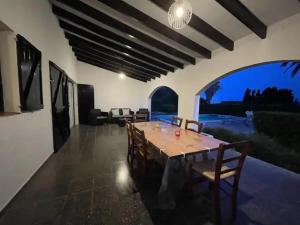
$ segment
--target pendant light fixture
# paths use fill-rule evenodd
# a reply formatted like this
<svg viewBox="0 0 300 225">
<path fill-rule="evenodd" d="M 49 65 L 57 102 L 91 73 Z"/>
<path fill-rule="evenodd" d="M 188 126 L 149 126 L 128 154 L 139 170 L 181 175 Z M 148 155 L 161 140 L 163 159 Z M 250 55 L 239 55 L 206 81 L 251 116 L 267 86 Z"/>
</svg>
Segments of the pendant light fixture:
<svg viewBox="0 0 300 225">
<path fill-rule="evenodd" d="M 192 7 L 189 1 L 187 0 L 175 0 L 175 1 L 170 7 L 168 13 L 168 19 L 170 26 L 174 29 L 181 29 L 185 27 L 190 21 L 192 16 Z"/>
</svg>

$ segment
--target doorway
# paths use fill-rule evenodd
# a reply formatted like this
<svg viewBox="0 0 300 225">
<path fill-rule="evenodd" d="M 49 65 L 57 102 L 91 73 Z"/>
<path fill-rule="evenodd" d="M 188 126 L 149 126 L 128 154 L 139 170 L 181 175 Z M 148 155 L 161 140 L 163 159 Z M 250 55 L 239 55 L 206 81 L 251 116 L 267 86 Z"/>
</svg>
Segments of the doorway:
<svg viewBox="0 0 300 225">
<path fill-rule="evenodd" d="M 54 151 L 57 152 L 63 145 L 67 140 L 70 135 L 70 128 L 69 101 L 68 82 L 68 78 L 64 71 L 54 64 L 55 63 L 49 62 L 50 72 L 50 78 L 51 82 L 50 83 L 51 93 L 52 113 L 53 131 Z"/>
<path fill-rule="evenodd" d="M 94 88 L 92 85 L 80 84 L 79 84 L 77 85 L 78 89 L 78 105 L 79 119 L 79 123 L 82 124 L 88 124 L 88 119 L 91 109 L 94 109 Z"/>
</svg>

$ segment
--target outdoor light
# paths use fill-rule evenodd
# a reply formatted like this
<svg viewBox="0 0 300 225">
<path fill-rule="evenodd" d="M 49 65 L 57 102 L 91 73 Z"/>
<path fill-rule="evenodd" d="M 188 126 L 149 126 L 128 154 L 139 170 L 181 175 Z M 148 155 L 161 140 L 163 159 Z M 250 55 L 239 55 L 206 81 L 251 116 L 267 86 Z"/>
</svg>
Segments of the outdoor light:
<svg viewBox="0 0 300 225">
<path fill-rule="evenodd" d="M 126 75 L 122 72 L 120 73 L 119 74 L 119 78 L 120 80 L 124 80 L 126 77 Z"/>
<path fill-rule="evenodd" d="M 168 19 L 170 26 L 174 29 L 181 29 L 185 27 L 190 21 L 192 16 L 192 7 L 189 1 L 187 0 L 175 0 L 175 1 L 170 7 L 168 13 Z"/>
</svg>

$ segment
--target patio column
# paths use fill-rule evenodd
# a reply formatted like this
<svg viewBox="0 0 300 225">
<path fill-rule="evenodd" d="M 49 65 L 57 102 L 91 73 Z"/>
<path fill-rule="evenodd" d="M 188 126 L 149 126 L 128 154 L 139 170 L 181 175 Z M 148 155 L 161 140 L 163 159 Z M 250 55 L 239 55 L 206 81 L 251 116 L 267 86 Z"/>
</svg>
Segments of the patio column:
<svg viewBox="0 0 300 225">
<path fill-rule="evenodd" d="M 178 115 L 183 118 L 186 119 L 190 119 L 190 120 L 194 119 L 194 109 L 195 97 L 191 91 L 189 92 L 186 91 L 184 92 L 177 93 L 179 94 L 178 103 Z"/>
</svg>

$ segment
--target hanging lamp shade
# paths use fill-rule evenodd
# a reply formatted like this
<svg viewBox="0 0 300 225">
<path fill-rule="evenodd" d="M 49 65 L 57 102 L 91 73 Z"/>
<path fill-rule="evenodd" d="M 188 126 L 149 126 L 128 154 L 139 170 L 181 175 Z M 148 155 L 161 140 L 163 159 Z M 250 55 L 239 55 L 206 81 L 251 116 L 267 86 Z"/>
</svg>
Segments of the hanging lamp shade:
<svg viewBox="0 0 300 225">
<path fill-rule="evenodd" d="M 187 0 L 175 0 L 175 1 L 170 7 L 168 13 L 168 19 L 170 26 L 174 29 L 181 29 L 185 27 L 190 21 L 192 16 L 192 7 L 189 1 Z"/>
</svg>

